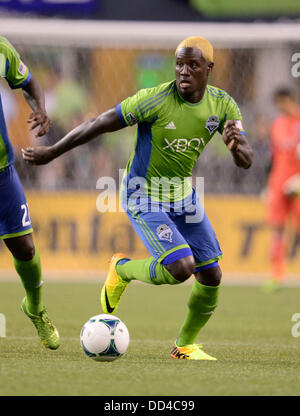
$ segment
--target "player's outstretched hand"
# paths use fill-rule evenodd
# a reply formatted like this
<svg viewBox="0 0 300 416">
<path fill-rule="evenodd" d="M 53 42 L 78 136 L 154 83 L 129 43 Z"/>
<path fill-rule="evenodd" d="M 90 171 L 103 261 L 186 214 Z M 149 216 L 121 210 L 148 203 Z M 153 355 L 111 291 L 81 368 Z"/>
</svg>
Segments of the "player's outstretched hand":
<svg viewBox="0 0 300 416">
<path fill-rule="evenodd" d="M 26 149 L 22 149 L 22 156 L 26 163 L 34 165 L 40 165 L 49 163 L 53 158 L 52 154 L 51 153 L 51 147 L 45 146 L 40 146 L 35 148 L 31 147 L 27 147 Z"/>
<path fill-rule="evenodd" d="M 40 137 L 45 135 L 49 130 L 51 126 L 51 122 L 46 112 L 45 112 L 41 110 L 37 110 L 30 114 L 30 115 L 27 121 L 28 123 L 32 124 L 30 130 L 34 130 L 35 128 L 40 127 L 39 128 L 36 134 L 36 137 Z"/>
<path fill-rule="evenodd" d="M 241 134 L 239 129 L 236 125 L 236 121 L 234 120 L 229 120 L 231 121 L 227 121 L 224 128 L 222 137 L 224 142 L 228 148 L 228 149 L 232 151 L 236 151 L 238 147 L 241 138 Z"/>
</svg>

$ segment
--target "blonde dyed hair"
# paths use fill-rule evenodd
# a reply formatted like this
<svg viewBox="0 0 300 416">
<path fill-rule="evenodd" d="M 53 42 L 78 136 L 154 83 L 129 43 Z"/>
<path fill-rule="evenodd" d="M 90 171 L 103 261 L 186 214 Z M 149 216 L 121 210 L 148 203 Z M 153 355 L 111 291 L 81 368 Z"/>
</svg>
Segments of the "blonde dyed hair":
<svg viewBox="0 0 300 416">
<path fill-rule="evenodd" d="M 209 62 L 213 62 L 213 47 L 211 43 L 206 39 L 198 36 L 191 36 L 193 37 L 188 37 L 181 41 L 177 47 L 175 53 L 176 56 L 178 51 L 178 50 L 182 48 L 194 48 L 198 49 L 202 52 L 202 56 Z"/>
</svg>

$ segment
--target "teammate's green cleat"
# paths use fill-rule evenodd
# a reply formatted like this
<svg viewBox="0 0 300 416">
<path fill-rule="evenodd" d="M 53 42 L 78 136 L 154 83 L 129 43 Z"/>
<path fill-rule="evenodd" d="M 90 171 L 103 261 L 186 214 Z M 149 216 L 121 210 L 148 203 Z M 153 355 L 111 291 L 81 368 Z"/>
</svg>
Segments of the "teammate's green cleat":
<svg viewBox="0 0 300 416">
<path fill-rule="evenodd" d="M 174 345 L 172 348 L 171 353 L 171 357 L 175 359 L 179 359 L 200 360 L 209 360 L 214 361 L 218 360 L 216 358 L 209 355 L 202 350 L 202 345 L 198 344 L 194 344 L 186 345 L 182 347 L 177 346 L 176 341 L 175 341 Z"/>
<path fill-rule="evenodd" d="M 44 306 L 43 310 L 37 315 L 34 315 L 29 312 L 27 308 L 26 301 L 26 297 L 24 297 L 21 304 L 21 308 L 24 313 L 30 318 L 36 328 L 41 341 L 46 348 L 53 349 L 57 349 L 60 344 L 60 340 L 58 331 L 51 321 L 48 315 L 47 310 Z"/>
<path fill-rule="evenodd" d="M 277 292 L 281 289 L 282 289 L 282 284 L 277 281 L 274 279 L 269 279 L 262 287 L 262 291 L 267 294 L 269 294 Z"/>
<path fill-rule="evenodd" d="M 110 262 L 109 269 L 107 277 L 103 286 L 101 292 L 100 300 L 103 312 L 106 313 L 111 314 L 116 311 L 120 301 L 121 296 L 126 288 L 129 282 L 124 281 L 121 277 L 117 274 L 116 267 L 117 262 L 123 259 L 127 258 L 125 254 L 121 253 L 117 253 L 112 256 Z"/>
</svg>

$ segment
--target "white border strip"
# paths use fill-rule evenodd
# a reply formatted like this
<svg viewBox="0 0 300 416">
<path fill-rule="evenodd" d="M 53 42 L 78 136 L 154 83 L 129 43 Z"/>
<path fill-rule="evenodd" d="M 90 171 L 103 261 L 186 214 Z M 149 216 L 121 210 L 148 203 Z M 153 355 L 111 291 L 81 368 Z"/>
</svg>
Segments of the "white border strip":
<svg viewBox="0 0 300 416">
<path fill-rule="evenodd" d="M 154 22 L 118 21 L 87 21 L 52 19 L 34 19 L 0 18 L 1 35 L 5 36 L 13 41 L 20 40 L 24 43 L 32 45 L 56 45 L 83 47 L 95 47 L 130 48 L 137 47 L 163 49 L 173 47 L 185 37 L 197 34 L 207 38 L 218 47 L 247 47 L 278 46 L 278 43 L 300 42 L 300 23 L 294 21 L 290 23 L 208 23 Z"/>
</svg>

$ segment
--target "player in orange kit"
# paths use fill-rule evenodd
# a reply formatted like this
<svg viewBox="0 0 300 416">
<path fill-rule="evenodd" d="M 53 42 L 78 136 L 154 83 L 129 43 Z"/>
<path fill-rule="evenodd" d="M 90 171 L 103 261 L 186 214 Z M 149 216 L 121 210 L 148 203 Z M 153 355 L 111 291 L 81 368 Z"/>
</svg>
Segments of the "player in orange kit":
<svg viewBox="0 0 300 416">
<path fill-rule="evenodd" d="M 273 122 L 271 128 L 271 141 L 272 165 L 268 183 L 267 202 L 266 211 L 267 221 L 272 226 L 272 238 L 270 250 L 270 257 L 272 277 L 265 285 L 266 291 L 272 291 L 278 289 L 282 284 L 285 273 L 285 260 L 286 254 L 284 236 L 285 223 L 289 220 L 297 232 L 300 232 L 300 132 L 300 106 L 295 97 L 293 92 L 286 88 L 282 88 L 277 90 L 274 94 L 274 102 L 281 114 Z"/>
</svg>

